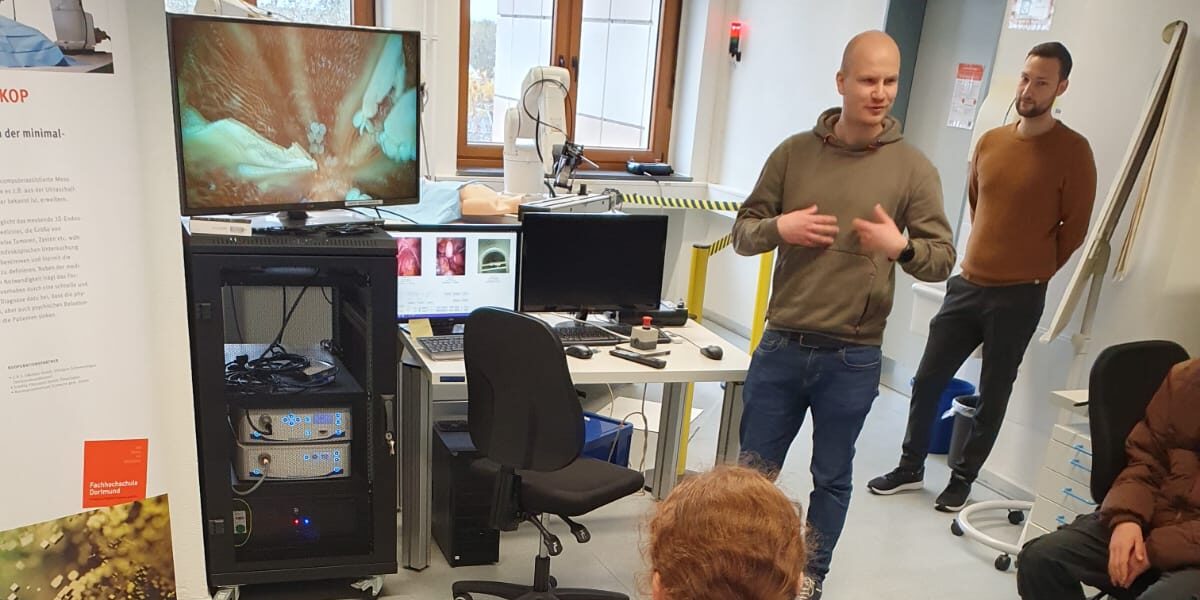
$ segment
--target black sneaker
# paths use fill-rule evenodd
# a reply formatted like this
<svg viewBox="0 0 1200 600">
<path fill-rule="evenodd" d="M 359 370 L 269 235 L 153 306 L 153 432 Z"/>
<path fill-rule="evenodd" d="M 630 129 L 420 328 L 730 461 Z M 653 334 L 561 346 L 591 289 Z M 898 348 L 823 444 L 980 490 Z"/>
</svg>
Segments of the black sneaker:
<svg viewBox="0 0 1200 600">
<path fill-rule="evenodd" d="M 878 495 L 890 495 L 900 492 L 914 490 L 919 490 L 923 488 L 923 469 L 914 470 L 899 467 L 886 474 L 872 479 L 868 484 L 869 491 Z"/>
<path fill-rule="evenodd" d="M 970 493 L 972 484 L 956 476 L 952 476 L 947 486 L 939 496 L 935 499 L 935 509 L 942 512 L 957 512 L 964 508 L 967 503 Z"/>
</svg>

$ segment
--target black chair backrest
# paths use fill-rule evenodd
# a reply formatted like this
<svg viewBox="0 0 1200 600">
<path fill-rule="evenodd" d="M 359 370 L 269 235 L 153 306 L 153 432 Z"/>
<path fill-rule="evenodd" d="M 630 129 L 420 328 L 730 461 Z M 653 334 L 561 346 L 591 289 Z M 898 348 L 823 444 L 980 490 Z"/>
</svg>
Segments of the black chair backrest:
<svg viewBox="0 0 1200 600">
<path fill-rule="evenodd" d="M 584 440 L 584 426 L 581 406 L 570 376 L 560 339 L 545 322 L 531 316 L 499 308 L 485 307 L 472 312 L 465 325 L 464 353 L 468 390 L 468 422 L 472 441 L 480 452 L 494 462 L 516 469 L 552 471 L 566 467 L 581 453 Z"/>
<path fill-rule="evenodd" d="M 1093 450 L 1093 456 L 1090 488 L 1095 502 L 1100 503 L 1127 462 L 1125 447 L 1126 439 L 1136 424 L 1144 418 L 1147 406 L 1173 365 L 1188 359 L 1188 353 L 1178 344 L 1168 341 L 1141 341 L 1115 345 L 1107 348 L 1099 354 L 1090 372 L 1088 408 Z"/>
</svg>

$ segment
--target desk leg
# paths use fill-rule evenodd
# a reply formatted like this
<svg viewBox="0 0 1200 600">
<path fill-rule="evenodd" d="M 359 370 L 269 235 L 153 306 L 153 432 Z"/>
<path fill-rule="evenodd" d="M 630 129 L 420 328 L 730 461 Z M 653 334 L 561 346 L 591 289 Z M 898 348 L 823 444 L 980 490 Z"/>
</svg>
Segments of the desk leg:
<svg viewBox="0 0 1200 600">
<path fill-rule="evenodd" d="M 401 546 L 402 566 L 410 569 L 421 570 L 427 567 L 429 562 L 432 502 L 431 487 L 432 430 L 431 415 L 431 386 L 424 370 L 405 364 L 402 382 L 401 462 L 403 476 L 401 518 Z"/>
<path fill-rule="evenodd" d="M 688 434 L 689 424 L 683 413 L 685 401 L 684 394 L 687 384 L 679 383 L 663 383 L 663 389 L 655 469 L 650 483 L 653 496 L 657 499 L 665 498 L 676 485 L 681 436 Z"/>
<path fill-rule="evenodd" d="M 721 416 L 718 433 L 717 447 L 715 464 L 733 464 L 737 462 L 740 448 L 739 430 L 743 407 L 742 398 L 743 382 L 726 382 L 724 392 Z"/>
</svg>

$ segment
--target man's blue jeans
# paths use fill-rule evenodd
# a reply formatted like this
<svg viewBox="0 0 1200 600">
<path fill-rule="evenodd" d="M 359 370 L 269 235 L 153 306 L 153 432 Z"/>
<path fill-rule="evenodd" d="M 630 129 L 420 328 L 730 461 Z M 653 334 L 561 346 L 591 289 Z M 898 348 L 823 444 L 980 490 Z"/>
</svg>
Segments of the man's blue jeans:
<svg viewBox="0 0 1200 600">
<path fill-rule="evenodd" d="M 813 450 L 810 466 L 814 487 L 807 509 L 810 539 L 815 546 L 810 552 L 808 574 L 822 580 L 828 572 L 833 550 L 843 529 L 852 490 L 852 466 L 856 441 L 879 389 L 881 350 L 878 346 L 850 345 L 840 349 L 814 347 L 806 343 L 802 335 L 768 329 L 754 353 L 743 392 L 744 408 L 740 429 L 742 462 L 771 473 L 777 473 L 809 410 L 813 416 Z"/>
</svg>

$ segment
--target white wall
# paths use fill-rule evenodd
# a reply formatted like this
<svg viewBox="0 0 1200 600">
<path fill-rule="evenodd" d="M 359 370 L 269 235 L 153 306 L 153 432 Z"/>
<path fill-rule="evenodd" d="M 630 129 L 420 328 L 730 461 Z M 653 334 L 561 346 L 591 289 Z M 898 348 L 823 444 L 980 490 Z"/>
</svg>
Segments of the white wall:
<svg viewBox="0 0 1200 600">
<path fill-rule="evenodd" d="M 1167 133 L 1160 155 L 1149 205 L 1139 234 L 1133 273 L 1122 283 L 1106 277 L 1087 367 L 1099 350 L 1111 344 L 1138 339 L 1163 338 L 1181 342 L 1194 357 L 1200 355 L 1200 271 L 1195 266 L 1195 226 L 1200 223 L 1200 182 L 1194 164 L 1200 152 L 1200 51 L 1193 34 L 1185 47 Z M 1069 90 L 1058 103 L 1064 122 L 1088 137 L 1096 157 L 1099 192 L 1095 214 L 1107 196 L 1167 47 L 1161 40 L 1162 27 L 1176 18 L 1200 24 L 1200 4 L 1190 0 L 1170 0 L 1134 5 L 1116 0 L 1057 0 L 1052 31 L 1044 33 L 1002 30 L 994 71 L 1000 75 L 1018 71 L 1029 48 L 1042 41 L 1059 40 L 1071 50 L 1075 63 Z M 1046 404 L 1049 391 L 1065 387 L 1072 356 L 1070 345 L 1064 338 L 1079 330 L 1076 324 L 1048 346 L 1034 341 L 1027 354 L 1011 400 L 1008 417 L 985 473 L 1030 489 L 1043 458 L 1046 441 L 1057 414 Z M 1051 282 L 1042 331 L 1049 322 L 1079 255 Z M 1113 239 L 1122 240 L 1126 226 L 1123 222 Z"/>
<path fill-rule="evenodd" d="M 725 0 L 694 0 L 683 4 L 680 25 L 679 48 L 677 58 L 669 160 L 677 173 L 690 176 L 699 181 L 707 181 L 711 141 L 714 128 L 712 124 L 719 89 L 718 82 L 723 82 L 728 76 L 729 62 L 726 58 L 727 41 L 728 19 L 726 19 Z"/>
<path fill-rule="evenodd" d="M 888 1 L 884 0 L 862 0 L 850 3 L 837 3 L 814 0 L 775 2 L 764 0 L 742 0 L 733 17 L 743 22 L 743 59 L 733 65 L 728 84 L 728 108 L 718 129 L 711 182 L 736 189 L 749 190 L 753 185 L 768 154 L 787 136 L 813 127 L 819 114 L 825 109 L 842 104 L 834 83 L 844 45 L 852 36 L 864 30 L 883 27 Z"/>
</svg>

